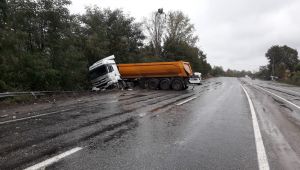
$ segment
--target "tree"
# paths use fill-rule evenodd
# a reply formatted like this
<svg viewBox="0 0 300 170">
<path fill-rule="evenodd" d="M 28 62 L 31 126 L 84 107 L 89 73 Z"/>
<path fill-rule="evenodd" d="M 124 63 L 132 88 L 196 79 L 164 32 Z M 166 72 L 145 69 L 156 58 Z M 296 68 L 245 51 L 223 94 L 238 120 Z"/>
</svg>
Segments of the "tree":
<svg viewBox="0 0 300 170">
<path fill-rule="evenodd" d="M 198 38 L 195 34 L 195 30 L 193 24 L 191 24 L 190 19 L 180 11 L 170 11 L 167 16 L 166 33 L 164 37 L 163 53 L 163 57 L 164 57 L 166 61 L 171 61 L 182 60 L 190 62 L 194 71 L 201 72 L 205 76 L 208 74 L 212 67 L 207 63 L 206 58 L 206 54 L 200 49 L 196 45 Z"/>
<path fill-rule="evenodd" d="M 3 29 L 7 21 L 7 14 L 8 10 L 7 12 L 8 9 L 6 0 L 0 0 L 0 29 Z"/>
<path fill-rule="evenodd" d="M 243 70 L 241 71 L 237 70 L 227 69 L 227 70 L 224 74 L 224 76 L 229 77 L 245 77 L 247 74 L 247 76 L 251 76 L 252 77 L 253 75 L 251 71 L 247 71 Z"/>
<path fill-rule="evenodd" d="M 162 50 L 162 42 L 165 30 L 166 15 L 165 14 L 162 9 L 160 9 L 156 12 L 153 12 L 150 18 L 144 21 L 144 24 L 146 28 L 148 36 L 148 38 L 150 42 L 150 46 L 153 50 L 154 55 L 157 56 L 161 56 Z"/>
<path fill-rule="evenodd" d="M 211 72 L 212 76 L 218 77 L 216 76 L 224 76 L 225 74 L 225 70 L 224 72 L 223 67 L 219 66 L 215 66 L 211 69 L 213 70 Z"/>
<path fill-rule="evenodd" d="M 139 53 L 139 48 L 143 46 L 143 41 L 145 38 L 141 29 L 141 24 L 139 23 L 134 23 L 134 18 L 132 17 L 128 17 L 120 10 L 116 10 L 112 11 L 109 9 L 105 9 L 104 13 L 107 19 L 105 21 L 108 29 L 107 32 L 107 36 L 109 41 L 109 45 L 108 47 L 109 51 L 109 55 L 110 55 L 114 54 L 116 57 L 116 61 L 120 63 L 124 63 L 133 62 L 137 59 L 134 58 L 138 57 Z"/>
<path fill-rule="evenodd" d="M 207 61 L 207 57 L 202 50 L 199 51 L 200 61 L 201 61 L 199 66 L 199 70 L 197 71 L 201 72 L 204 77 L 207 76 L 209 76 L 207 75 L 211 72 L 212 68 L 211 66 Z"/>
<path fill-rule="evenodd" d="M 285 45 L 281 47 L 283 55 L 283 59 L 284 63 L 290 71 L 294 72 L 297 64 L 299 63 L 298 54 L 297 50 L 289 47 Z"/>
<path fill-rule="evenodd" d="M 270 71 L 268 67 L 269 66 L 261 66 L 260 65 L 259 70 L 256 74 L 255 72 L 255 76 L 261 79 L 269 80 L 270 78 Z"/>
<path fill-rule="evenodd" d="M 283 46 L 274 45 L 276 46 L 273 46 L 268 50 L 266 54 L 266 58 L 268 59 L 269 63 L 268 67 L 271 71 L 272 75 L 279 77 L 282 77 L 286 69 L 287 69 L 292 72 L 294 72 L 296 68 L 296 65 L 299 63 L 298 54 L 297 50 L 291 48 L 285 45 Z"/>
<path fill-rule="evenodd" d="M 86 64 L 83 53 L 81 52 L 79 44 L 80 40 L 77 31 L 80 26 L 76 20 L 76 16 L 70 15 L 67 7 L 71 2 L 67 0 L 40 0 L 36 1 L 30 0 L 26 1 L 18 0 L 7 1 L 7 10 L 6 14 L 7 20 L 3 36 L 0 40 L 0 54 L 1 58 L 0 67 L 5 74 L 0 76 L 6 87 L 0 90 L 13 90 L 17 89 L 26 90 L 44 90 L 79 89 L 86 87 Z"/>
<path fill-rule="evenodd" d="M 143 41 L 145 38 L 141 29 L 141 23 L 134 23 L 134 18 L 128 17 L 120 10 L 114 10 L 106 9 L 102 10 L 96 7 L 94 8 L 88 8 L 86 14 L 82 16 L 82 21 L 84 24 L 83 30 L 85 39 L 85 54 L 88 58 L 89 63 L 90 65 L 98 60 L 110 55 L 116 55 L 116 61 L 120 63 L 132 62 L 136 60 L 139 55 L 139 50 L 143 45 Z"/>
<path fill-rule="evenodd" d="M 297 72 L 300 72 L 300 63 L 298 63 L 295 68 L 296 73 Z"/>
<path fill-rule="evenodd" d="M 94 8 L 87 8 L 86 13 L 80 17 L 83 24 L 82 33 L 84 38 L 83 43 L 84 53 L 87 58 L 89 66 L 95 62 L 100 59 L 105 57 L 107 55 L 108 51 L 108 46 L 109 42 L 107 37 L 106 34 L 107 28 L 105 21 L 105 16 L 102 10 L 96 7 Z"/>
<path fill-rule="evenodd" d="M 165 41 L 185 42 L 191 46 L 194 46 L 195 44 L 198 40 L 198 36 L 195 35 L 195 29 L 193 23 L 192 25 L 188 16 L 184 15 L 182 11 L 172 11 L 168 13 L 167 18 L 166 32 Z"/>
</svg>

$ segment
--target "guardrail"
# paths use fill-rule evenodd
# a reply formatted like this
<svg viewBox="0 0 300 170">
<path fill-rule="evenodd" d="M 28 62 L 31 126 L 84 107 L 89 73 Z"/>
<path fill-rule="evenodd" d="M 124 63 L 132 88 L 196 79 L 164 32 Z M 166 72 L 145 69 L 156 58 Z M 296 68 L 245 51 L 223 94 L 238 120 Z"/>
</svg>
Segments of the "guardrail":
<svg viewBox="0 0 300 170">
<path fill-rule="evenodd" d="M 12 97 L 26 95 L 30 95 L 36 97 L 36 96 L 47 95 L 53 94 L 58 93 L 56 94 L 63 93 L 72 93 L 77 91 L 31 91 L 29 92 L 8 92 L 0 93 L 0 98 Z"/>
</svg>

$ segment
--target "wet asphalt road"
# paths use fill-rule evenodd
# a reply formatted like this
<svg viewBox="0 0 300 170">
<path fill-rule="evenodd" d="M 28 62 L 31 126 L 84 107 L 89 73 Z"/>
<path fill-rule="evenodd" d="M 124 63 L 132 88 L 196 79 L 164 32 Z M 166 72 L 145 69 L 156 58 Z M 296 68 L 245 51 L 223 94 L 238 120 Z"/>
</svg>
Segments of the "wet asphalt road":
<svg viewBox="0 0 300 170">
<path fill-rule="evenodd" d="M 204 81 L 202 86 L 196 88 L 178 92 L 172 91 L 156 91 L 140 90 L 107 92 L 60 105 L 59 103 L 36 111 L 29 116 L 38 116 L 33 118 L 27 119 L 29 115 L 25 110 L 16 119 L 25 118 L 25 120 L 1 124 L 1 122 L 10 121 L 10 117 L 0 120 L 0 169 L 21 169 L 26 168 L 77 147 L 81 147 L 82 149 L 46 167 L 46 169 L 195 169 L 258 169 L 257 153 L 249 104 L 241 85 L 245 87 L 253 101 L 265 146 L 269 164 L 271 169 L 300 169 L 300 129 L 299 108 L 277 97 L 279 96 L 300 106 L 300 88 L 277 83 L 246 79 L 228 78 L 214 78 Z"/>
</svg>

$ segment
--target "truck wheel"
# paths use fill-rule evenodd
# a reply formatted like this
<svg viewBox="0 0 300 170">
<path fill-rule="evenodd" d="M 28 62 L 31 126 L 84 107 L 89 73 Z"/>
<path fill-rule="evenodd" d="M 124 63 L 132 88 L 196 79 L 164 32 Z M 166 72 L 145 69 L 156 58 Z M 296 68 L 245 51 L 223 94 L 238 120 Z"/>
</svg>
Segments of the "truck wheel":
<svg viewBox="0 0 300 170">
<path fill-rule="evenodd" d="M 188 86 L 186 84 L 185 87 L 182 89 L 184 90 L 188 89 Z"/>
<path fill-rule="evenodd" d="M 165 90 L 171 89 L 170 88 L 171 83 L 170 79 L 166 78 L 161 80 L 159 85 L 160 87 L 160 89 Z"/>
<path fill-rule="evenodd" d="M 139 80 L 138 82 L 139 86 L 141 89 L 145 89 L 146 87 L 145 80 Z"/>
<path fill-rule="evenodd" d="M 186 80 L 184 81 L 183 82 L 183 90 L 189 89 L 188 88 L 188 81 Z"/>
<path fill-rule="evenodd" d="M 183 84 L 182 80 L 178 79 L 174 79 L 172 82 L 172 86 L 171 84 L 172 88 L 173 89 L 178 91 L 183 89 Z"/>
<path fill-rule="evenodd" d="M 159 84 L 159 80 L 155 78 L 151 78 L 153 79 L 149 79 L 147 85 L 148 83 L 148 88 L 152 90 L 156 90 Z"/>
</svg>

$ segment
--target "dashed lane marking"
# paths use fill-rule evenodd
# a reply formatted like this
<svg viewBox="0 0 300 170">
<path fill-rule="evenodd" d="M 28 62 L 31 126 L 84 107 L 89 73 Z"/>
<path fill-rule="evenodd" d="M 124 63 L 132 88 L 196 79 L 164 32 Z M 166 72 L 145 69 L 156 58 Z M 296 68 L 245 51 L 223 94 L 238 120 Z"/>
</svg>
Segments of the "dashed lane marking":
<svg viewBox="0 0 300 170">
<path fill-rule="evenodd" d="M 300 106 L 297 105 L 291 102 L 286 99 L 285 100 L 282 96 L 281 98 L 280 96 L 273 93 L 258 86 L 255 86 L 266 92 L 277 97 L 278 98 L 279 98 L 287 103 L 288 103 L 293 106 L 299 109 L 300 109 Z"/>
<path fill-rule="evenodd" d="M 176 104 L 178 106 L 186 103 L 197 98 L 198 97 L 192 97 L 186 100 Z"/>
<path fill-rule="evenodd" d="M 44 116 L 55 114 L 62 112 L 68 111 L 72 109 L 64 109 L 66 110 L 61 110 L 47 113 L 35 115 L 33 116 L 27 117 L 16 119 L 6 121 L 0 122 L 0 125 L 11 123 L 21 121 L 30 119 Z"/>
<path fill-rule="evenodd" d="M 58 155 L 44 161 L 27 168 L 24 170 L 39 170 L 44 169 L 48 166 L 72 154 L 81 150 L 82 149 L 84 148 L 81 147 L 78 147 L 74 148 Z"/>
<path fill-rule="evenodd" d="M 248 93 L 245 88 L 241 85 L 241 86 L 245 93 L 249 104 L 252 117 L 252 120 L 254 132 L 255 141 L 257 153 L 258 165 L 260 170 L 268 170 L 270 169 L 266 153 L 263 141 L 260 130 L 256 114 L 251 98 L 250 98 Z"/>
</svg>

